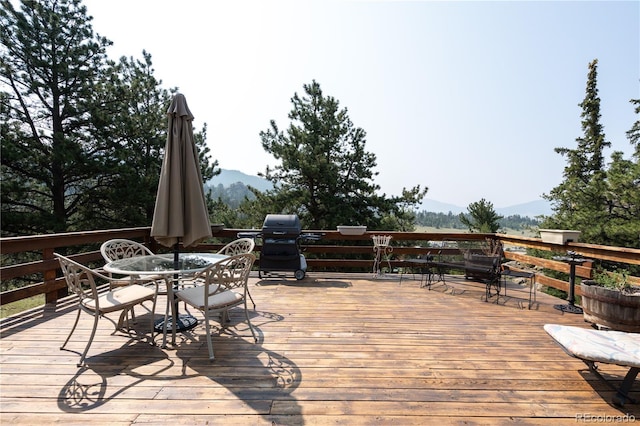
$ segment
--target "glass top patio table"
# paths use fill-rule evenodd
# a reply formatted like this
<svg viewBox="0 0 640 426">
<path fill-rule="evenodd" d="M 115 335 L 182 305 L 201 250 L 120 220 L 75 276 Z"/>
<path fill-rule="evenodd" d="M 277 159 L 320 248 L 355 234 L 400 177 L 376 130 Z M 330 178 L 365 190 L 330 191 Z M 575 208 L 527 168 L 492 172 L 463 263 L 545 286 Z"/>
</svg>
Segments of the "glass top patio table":
<svg viewBox="0 0 640 426">
<path fill-rule="evenodd" d="M 189 314 L 179 315 L 177 301 L 174 295 L 174 286 L 177 286 L 181 277 L 193 275 L 210 265 L 228 257 L 227 255 L 212 253 L 190 253 L 186 252 L 178 254 L 178 269 L 174 265 L 174 253 L 139 256 L 115 260 L 106 264 L 103 268 L 108 273 L 134 276 L 155 275 L 163 275 L 167 281 L 167 302 L 171 309 L 171 317 L 156 321 L 155 329 L 163 333 L 162 348 L 166 347 L 167 328 L 172 330 L 172 344 L 175 344 L 176 331 L 185 331 L 197 325 L 197 319 Z M 169 284 L 171 275 L 173 275 L 173 284 Z"/>
<path fill-rule="evenodd" d="M 178 266 L 177 270 L 174 266 L 174 253 L 131 257 L 131 258 L 120 259 L 107 263 L 104 267 L 105 271 L 116 274 L 131 275 L 159 274 L 166 275 L 174 274 L 189 275 L 197 272 L 212 264 L 218 262 L 228 256 L 215 253 L 185 253 L 179 253 Z"/>
</svg>

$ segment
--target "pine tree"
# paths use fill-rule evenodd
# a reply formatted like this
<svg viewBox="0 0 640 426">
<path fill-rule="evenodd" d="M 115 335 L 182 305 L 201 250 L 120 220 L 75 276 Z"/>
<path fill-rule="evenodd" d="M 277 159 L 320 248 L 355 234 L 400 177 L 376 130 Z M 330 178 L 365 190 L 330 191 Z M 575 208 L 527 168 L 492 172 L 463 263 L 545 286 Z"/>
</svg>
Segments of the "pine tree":
<svg viewBox="0 0 640 426">
<path fill-rule="evenodd" d="M 492 203 L 487 201 L 483 197 L 480 201 L 471 203 L 467 208 L 468 214 L 461 213 L 459 216 L 460 221 L 466 226 L 467 226 L 470 232 L 493 233 L 497 232 L 500 228 L 500 224 L 499 222 L 503 217 L 497 214 L 495 211 Z"/>
<path fill-rule="evenodd" d="M 89 178 L 99 175 L 102 170 L 98 158 L 103 151 L 87 130 L 90 125 L 91 100 L 95 82 L 106 59 L 105 50 L 110 43 L 106 38 L 94 36 L 86 10 L 78 0 L 64 1 L 23 1 L 21 11 L 14 9 L 12 1 L 3 0 L 0 12 L 0 74 L 2 129 L 2 168 L 3 184 L 2 199 L 3 233 L 61 232 L 73 227 L 69 220 L 79 207 L 88 202 L 87 189 L 96 183 Z"/>
<path fill-rule="evenodd" d="M 604 225 L 607 238 L 606 244 L 619 246 L 640 248 L 640 120 L 637 120 L 626 134 L 635 151 L 631 159 L 625 159 L 622 152 L 616 151 L 611 155 L 612 160 L 608 168 L 606 178 L 606 197 L 608 217 Z M 640 114 L 640 100 L 632 100 L 636 114 Z"/>
<path fill-rule="evenodd" d="M 583 136 L 576 139 L 577 145 L 576 149 L 562 148 L 556 148 L 555 151 L 568 159 L 563 174 L 564 181 L 543 196 L 552 203 L 554 214 L 543 223 L 541 227 L 551 227 L 581 230 L 584 240 L 596 243 L 605 243 L 607 238 L 604 226 L 607 219 L 606 175 L 603 150 L 610 146 L 610 142 L 606 141 L 602 125 L 600 123 L 600 100 L 597 87 L 597 58 L 589 64 L 589 69 L 586 90 L 586 95 L 581 105 L 581 110 Z"/>
<path fill-rule="evenodd" d="M 379 186 L 374 183 L 376 160 L 375 154 L 366 151 L 366 134 L 363 129 L 355 127 L 349 118 L 347 110 L 339 108 L 339 102 L 331 96 L 324 96 L 319 84 L 314 81 L 308 85 L 304 85 L 305 96 L 301 97 L 296 93 L 292 99 L 293 109 L 288 115 L 292 121 L 285 135 L 272 120 L 270 129 L 260 133 L 264 149 L 282 163 L 273 169 L 267 169 L 263 176 L 274 183 L 274 189 L 264 196 L 258 195 L 258 202 L 264 210 L 266 204 L 274 212 L 298 214 L 305 227 L 312 229 L 331 229 L 341 224 L 345 225 L 352 224 L 365 225 L 372 229 L 379 229 L 384 218 L 390 215 L 397 217 L 397 223 L 406 222 L 406 209 L 419 203 L 426 191 L 421 191 L 419 186 L 404 191 L 401 197 L 388 197 L 378 194 Z"/>
<path fill-rule="evenodd" d="M 170 103 L 170 95 L 153 76 L 151 55 L 143 51 L 143 60 L 122 57 L 117 64 L 106 57 L 105 50 L 111 43 L 105 38 L 94 35 L 86 9 L 78 0 L 51 0 L 23 1 L 21 10 L 14 9 L 11 1 L 1 0 L 0 22 L 0 129 L 2 156 L 2 233 L 6 236 L 132 226 L 147 226 L 151 224 L 160 169 L 166 140 L 167 118 L 166 111 Z M 211 179 L 217 162 L 210 165 L 204 125 L 202 132 L 194 134 L 200 152 L 203 180 Z"/>
</svg>

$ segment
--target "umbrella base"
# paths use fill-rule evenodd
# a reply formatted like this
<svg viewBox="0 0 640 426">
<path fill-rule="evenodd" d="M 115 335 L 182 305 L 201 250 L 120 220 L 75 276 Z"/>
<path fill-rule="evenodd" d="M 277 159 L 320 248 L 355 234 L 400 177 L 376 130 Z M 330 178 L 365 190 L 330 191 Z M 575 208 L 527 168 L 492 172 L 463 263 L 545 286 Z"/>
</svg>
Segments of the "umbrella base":
<svg viewBox="0 0 640 426">
<path fill-rule="evenodd" d="M 558 305 L 554 305 L 554 308 L 563 312 L 575 314 L 583 314 L 583 310 L 579 307 L 572 304 L 560 304 Z"/>
<path fill-rule="evenodd" d="M 195 317 L 187 314 L 182 314 L 177 317 L 176 323 L 176 331 L 185 331 L 193 328 L 197 325 L 198 321 Z M 161 319 L 156 321 L 154 327 L 157 332 L 162 332 L 164 327 L 165 319 Z M 168 318 L 166 330 L 168 331 L 172 330 L 173 322 L 173 318 Z"/>
</svg>

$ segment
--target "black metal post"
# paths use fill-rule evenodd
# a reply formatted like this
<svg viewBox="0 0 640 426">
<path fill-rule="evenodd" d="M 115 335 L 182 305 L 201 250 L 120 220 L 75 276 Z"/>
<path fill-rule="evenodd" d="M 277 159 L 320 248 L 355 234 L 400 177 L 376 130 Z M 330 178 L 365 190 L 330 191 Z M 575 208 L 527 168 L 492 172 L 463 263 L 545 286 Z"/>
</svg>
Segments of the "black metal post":
<svg viewBox="0 0 640 426">
<path fill-rule="evenodd" d="M 583 312 L 582 308 L 575 306 L 575 287 L 576 265 L 586 262 L 586 259 L 580 258 L 577 257 L 577 253 L 572 251 L 568 251 L 566 256 L 561 256 L 553 257 L 553 259 L 569 263 L 570 267 L 569 287 L 568 298 L 567 297 L 568 304 L 562 305 L 554 305 L 554 308 L 564 312 L 578 314 L 582 314 Z"/>
<path fill-rule="evenodd" d="M 570 271 L 569 286 L 568 301 L 569 305 L 574 306 L 575 306 L 575 283 L 576 263 L 574 262 L 570 262 Z"/>
</svg>

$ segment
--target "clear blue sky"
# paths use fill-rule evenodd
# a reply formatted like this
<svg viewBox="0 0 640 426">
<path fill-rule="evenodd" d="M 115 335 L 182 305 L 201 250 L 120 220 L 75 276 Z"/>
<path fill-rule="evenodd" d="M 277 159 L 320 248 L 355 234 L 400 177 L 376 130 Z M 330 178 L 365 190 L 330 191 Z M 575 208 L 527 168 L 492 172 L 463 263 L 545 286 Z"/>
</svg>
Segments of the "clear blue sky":
<svg viewBox="0 0 640 426">
<path fill-rule="evenodd" d="M 388 195 L 399 195 L 403 187 L 429 186 L 428 198 L 463 206 L 484 198 L 499 208 L 537 199 L 560 182 L 566 161 L 553 151 L 555 147 L 575 148 L 575 138 L 582 136 L 579 103 L 584 99 L 589 61 L 598 58 L 598 85 L 604 131 L 613 148 L 630 156 L 631 148 L 625 133 L 638 118 L 628 100 L 640 97 L 640 1 L 435 2 L 431 1 L 319 1 L 99 0 L 84 0 L 96 32 L 115 42 L 108 54 L 114 59 L 122 55 L 140 58 L 143 49 L 151 53 L 156 75 L 166 88 L 177 87 L 185 94 L 198 128 L 208 123 L 208 142 L 221 167 L 255 175 L 276 161 L 262 149 L 259 131 L 267 130 L 272 119 L 283 129 L 288 127 L 292 96 L 315 78 L 326 95 L 335 97 L 349 113 L 354 125 L 367 131 L 367 149 L 378 157 L 377 182 Z"/>
</svg>

